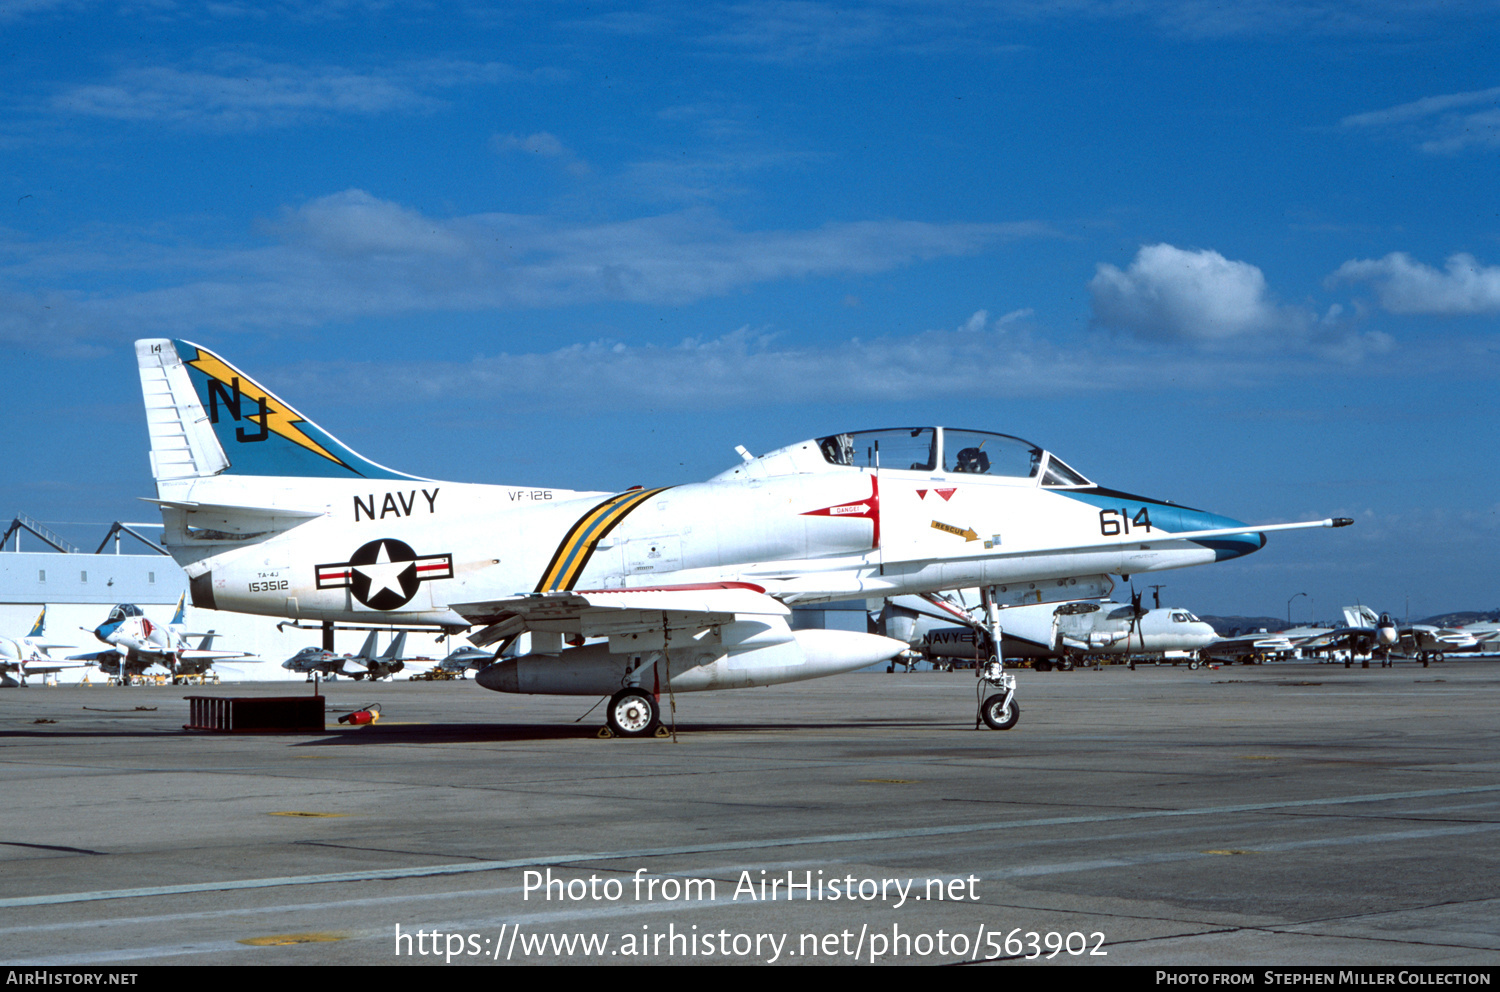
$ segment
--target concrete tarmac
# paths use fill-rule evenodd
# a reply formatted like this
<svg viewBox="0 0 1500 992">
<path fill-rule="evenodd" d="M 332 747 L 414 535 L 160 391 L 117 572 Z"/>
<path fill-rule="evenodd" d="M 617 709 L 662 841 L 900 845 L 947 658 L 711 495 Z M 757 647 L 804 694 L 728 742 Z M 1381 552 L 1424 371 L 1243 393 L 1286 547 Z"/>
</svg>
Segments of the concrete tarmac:
<svg viewBox="0 0 1500 992">
<path fill-rule="evenodd" d="M 26 965 L 656 963 L 1027 962 L 1082 965 L 1495 965 L 1500 962 L 1500 665 L 1491 660 L 1364 669 L 1316 664 L 1018 673 L 1021 720 L 1013 731 L 974 730 L 975 681 L 970 673 L 854 675 L 774 688 L 677 696 L 677 739 L 599 739 L 594 699 L 504 696 L 465 682 L 326 683 L 329 731 L 269 736 L 184 733 L 188 695 L 283 695 L 305 691 L 285 684 L 192 688 L 27 687 L 0 694 L 0 961 Z M 340 728 L 336 714 L 375 701 L 385 716 L 370 728 Z"/>
</svg>

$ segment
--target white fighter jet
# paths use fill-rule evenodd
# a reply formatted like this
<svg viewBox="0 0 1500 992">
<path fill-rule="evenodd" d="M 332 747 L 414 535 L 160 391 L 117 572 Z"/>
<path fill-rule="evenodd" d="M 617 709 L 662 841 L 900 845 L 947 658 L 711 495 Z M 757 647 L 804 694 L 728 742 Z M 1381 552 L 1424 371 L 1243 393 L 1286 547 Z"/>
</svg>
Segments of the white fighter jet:
<svg viewBox="0 0 1500 992">
<path fill-rule="evenodd" d="M 60 671 L 89 666 L 87 661 L 70 661 L 53 659 L 47 652 L 52 649 L 72 646 L 61 644 L 44 642 L 45 632 L 46 608 L 44 605 L 27 636 L 14 638 L 0 637 L 0 687 L 25 686 L 28 675 L 50 676 Z"/>
<path fill-rule="evenodd" d="M 1070 581 L 1209 563 L 1257 551 L 1268 531 L 1344 525 L 1348 519 L 1258 525 L 1098 486 L 1040 447 L 1002 434 L 927 426 L 833 434 L 754 457 L 705 482 L 611 492 L 439 482 L 391 470 L 357 454 L 218 355 L 189 342 L 153 338 L 136 344 L 165 545 L 187 572 L 193 605 L 316 622 L 390 625 L 464 632 L 481 648 L 530 632 L 531 651 L 486 667 L 476 681 L 500 692 L 612 695 L 605 719 L 618 734 L 650 734 L 659 721 L 658 694 L 766 685 L 846 672 L 893 657 L 906 645 L 877 635 L 831 630 L 790 630 L 788 605 L 992 586 L 1021 603 L 1031 586 L 1064 589 Z M 989 667 L 990 681 L 1003 689 L 984 704 L 1002 717 L 1013 690 Z"/>
<path fill-rule="evenodd" d="M 165 626 L 151 621 L 137 605 L 124 603 L 116 605 L 103 623 L 92 631 L 99 640 L 112 646 L 105 650 L 68 656 L 70 660 L 94 663 L 105 673 L 123 678 L 145 674 L 152 666 L 158 666 L 176 682 L 182 677 L 202 675 L 217 661 L 226 659 L 251 660 L 245 651 L 213 649 L 214 631 L 197 635 L 187 634 L 184 619 L 185 601 L 180 597 L 172 622 Z M 201 637 L 198 647 L 190 647 L 186 639 L 191 636 Z"/>
</svg>

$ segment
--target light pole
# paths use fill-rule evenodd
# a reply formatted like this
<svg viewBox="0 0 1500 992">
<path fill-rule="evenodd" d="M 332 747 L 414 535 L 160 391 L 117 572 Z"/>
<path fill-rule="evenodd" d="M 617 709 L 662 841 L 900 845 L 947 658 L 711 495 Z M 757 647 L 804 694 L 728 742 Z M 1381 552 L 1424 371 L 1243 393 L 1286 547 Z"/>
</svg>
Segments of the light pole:
<svg viewBox="0 0 1500 992">
<path fill-rule="evenodd" d="M 1290 607 L 1292 602 L 1297 598 L 1301 596 L 1307 596 L 1308 594 L 1304 592 L 1300 592 L 1289 598 L 1287 602 L 1287 619 L 1288 627 L 1291 627 L 1291 616 Z"/>
</svg>

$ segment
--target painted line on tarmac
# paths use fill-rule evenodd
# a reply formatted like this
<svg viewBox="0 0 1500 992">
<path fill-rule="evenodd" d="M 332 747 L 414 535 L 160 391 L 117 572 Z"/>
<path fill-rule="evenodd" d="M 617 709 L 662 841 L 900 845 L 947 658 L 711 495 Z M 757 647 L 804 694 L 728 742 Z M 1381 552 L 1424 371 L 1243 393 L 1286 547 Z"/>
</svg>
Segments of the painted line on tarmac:
<svg viewBox="0 0 1500 992">
<path fill-rule="evenodd" d="M 585 920 L 600 924 L 603 920 L 683 912 L 687 907 L 679 902 L 577 907 L 480 917 L 420 924 L 424 927 L 445 933 L 495 931 L 501 924 L 535 926 Z M 244 940 L 229 939 L 120 949 L 67 953 L 25 961 L 30 965 L 49 967 L 94 965 L 102 962 L 140 960 L 245 951 Z M 465 898 L 480 898 L 521 893 L 521 885 L 493 889 L 351 899 L 312 904 L 267 906 L 192 913 L 193 920 L 261 914 L 280 915 Z M 1310 848 L 1353 845 L 1368 846 L 1500 830 L 1500 823 L 1485 823 L 1323 839 L 1309 839 L 1261 845 L 1243 855 L 1268 854 Z M 1084 872 L 1182 862 L 1214 856 L 1214 852 L 1191 851 L 1061 862 L 1008 869 L 986 876 L 995 879 Z M 5 934 L 40 931 L 93 929 L 163 923 L 181 924 L 182 914 L 164 916 L 53 923 L 0 929 Z M 762 899 L 745 903 L 723 897 L 692 902 L 693 911 L 763 907 Z M 389 937 L 384 927 L 341 930 L 352 943 Z M 785 903 L 796 901 L 793 897 L 779 893 L 766 901 Z M 959 876 L 930 876 L 942 882 Z M 0 960 L 0 966 L 20 963 Z"/>
<path fill-rule="evenodd" d="M 811 845 L 856 843 L 1082 824 L 1292 809 L 1500 792 L 1500 785 L 1371 794 L 1278 802 L 1233 805 L 1180 810 L 1151 810 L 1138 812 L 1055 817 L 891 830 L 693 844 L 670 847 L 570 853 L 445 865 L 364 870 L 254 879 L 246 879 L 7 898 L 0 900 L 0 909 L 59 904 L 304 885 L 442 876 L 571 863 L 649 858 L 696 853 L 754 850 Z"/>
</svg>

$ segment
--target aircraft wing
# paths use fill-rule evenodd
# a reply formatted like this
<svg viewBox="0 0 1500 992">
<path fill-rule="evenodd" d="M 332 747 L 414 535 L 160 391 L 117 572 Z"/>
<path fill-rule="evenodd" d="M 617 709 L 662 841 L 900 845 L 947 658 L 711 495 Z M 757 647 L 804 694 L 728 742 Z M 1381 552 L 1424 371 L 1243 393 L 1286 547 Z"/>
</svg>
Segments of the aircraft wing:
<svg viewBox="0 0 1500 992">
<path fill-rule="evenodd" d="M 1404 643 L 1409 641 L 1420 650 L 1449 650 L 1466 648 L 1475 646 L 1478 642 L 1474 636 L 1466 631 L 1449 628 L 1440 628 L 1429 625 L 1412 625 L 1398 628 L 1398 635 Z"/>
<path fill-rule="evenodd" d="M 1356 638 L 1373 638 L 1376 634 L 1376 629 L 1372 627 L 1342 627 L 1298 642 L 1297 647 L 1316 649 L 1331 647 L 1344 644 Z"/>
<path fill-rule="evenodd" d="M 24 667 L 26 675 L 53 674 L 62 671 L 91 667 L 92 662 L 81 661 L 56 660 L 49 658 L 40 658 L 36 659 L 25 659 L 20 662 Z M 7 659 L 6 666 L 12 666 L 17 663 Z"/>
<path fill-rule="evenodd" d="M 117 649 L 111 648 L 93 652 L 77 654 L 66 656 L 65 660 L 74 661 L 81 661 L 87 664 L 97 664 L 107 661 L 115 664 L 123 653 Z"/>
<path fill-rule="evenodd" d="M 252 659 L 247 652 L 223 650 L 185 649 L 177 652 L 177 657 L 182 660 L 206 660 L 235 659 L 245 661 L 258 661 L 262 659 Z"/>
<path fill-rule="evenodd" d="M 1249 652 L 1280 652 L 1293 650 L 1294 645 L 1290 639 L 1280 634 L 1261 633 L 1234 637 L 1218 638 L 1203 649 L 1213 654 L 1231 654 Z"/>
<path fill-rule="evenodd" d="M 468 639 L 480 648 L 527 630 L 596 637 L 613 636 L 700 628 L 734 621 L 737 614 L 789 616 L 788 607 L 767 595 L 761 587 L 745 583 L 707 583 L 634 589 L 564 591 L 537 593 L 484 602 L 451 605 L 453 610 L 472 623 L 487 625 Z"/>
</svg>

